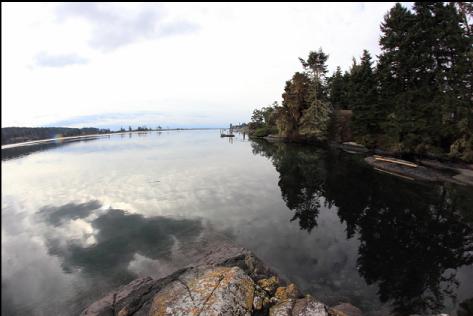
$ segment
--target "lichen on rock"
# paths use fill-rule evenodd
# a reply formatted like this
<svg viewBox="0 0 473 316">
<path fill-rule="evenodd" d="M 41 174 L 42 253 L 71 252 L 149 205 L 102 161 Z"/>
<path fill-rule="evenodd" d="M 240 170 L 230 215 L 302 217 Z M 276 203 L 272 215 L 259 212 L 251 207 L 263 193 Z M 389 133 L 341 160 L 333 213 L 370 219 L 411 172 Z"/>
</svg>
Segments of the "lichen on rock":
<svg viewBox="0 0 473 316">
<path fill-rule="evenodd" d="M 287 299 L 287 300 L 282 301 L 271 307 L 269 312 L 269 316 L 292 316 L 292 312 L 294 304 L 295 304 L 295 300 L 291 299 Z"/>
<path fill-rule="evenodd" d="M 215 267 L 217 268 L 198 269 L 192 270 L 167 286 L 154 297 L 150 311 L 150 315 L 154 316 L 189 315 L 195 316 L 200 315 L 251 315 L 253 303 L 254 285 L 254 281 L 238 267 Z"/>
<path fill-rule="evenodd" d="M 299 290 L 295 284 L 291 283 L 286 287 L 278 287 L 274 295 L 278 300 L 282 301 L 290 298 L 295 299 L 299 298 L 301 295 Z"/>
<path fill-rule="evenodd" d="M 269 294 L 269 295 L 273 295 L 278 287 L 279 285 L 279 281 L 277 277 L 275 276 L 273 276 L 269 278 L 262 279 L 257 282 L 259 286 Z"/>
<path fill-rule="evenodd" d="M 293 316 L 328 316 L 328 308 L 322 303 L 318 301 L 308 294 L 306 297 L 297 300 L 293 308 L 292 315 Z"/>
</svg>

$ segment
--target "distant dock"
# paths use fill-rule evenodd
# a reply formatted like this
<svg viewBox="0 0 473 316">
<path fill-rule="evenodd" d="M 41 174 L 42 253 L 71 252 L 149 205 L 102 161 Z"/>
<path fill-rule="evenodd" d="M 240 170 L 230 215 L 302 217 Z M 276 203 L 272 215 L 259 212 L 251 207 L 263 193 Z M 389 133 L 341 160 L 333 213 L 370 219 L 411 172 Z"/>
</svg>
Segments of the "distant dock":
<svg viewBox="0 0 473 316">
<path fill-rule="evenodd" d="M 220 137 L 235 137 L 235 134 L 234 136 L 233 132 L 231 128 L 228 132 L 226 130 L 222 129 L 220 131 Z"/>
</svg>

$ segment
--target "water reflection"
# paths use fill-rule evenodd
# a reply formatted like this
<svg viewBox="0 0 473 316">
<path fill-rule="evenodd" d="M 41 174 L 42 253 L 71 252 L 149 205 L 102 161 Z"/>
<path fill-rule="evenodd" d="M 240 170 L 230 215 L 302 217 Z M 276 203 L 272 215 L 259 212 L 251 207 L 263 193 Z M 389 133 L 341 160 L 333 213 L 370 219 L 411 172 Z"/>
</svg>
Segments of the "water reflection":
<svg viewBox="0 0 473 316">
<path fill-rule="evenodd" d="M 88 138 L 72 139 L 66 139 L 59 141 L 50 141 L 33 144 L 14 147 L 4 148 L 3 147 L 1 151 L 2 155 L 2 161 L 24 157 L 36 152 L 38 152 L 52 149 L 75 143 L 89 141 L 97 139 L 99 137 L 86 137 Z"/>
<path fill-rule="evenodd" d="M 45 218 L 47 222 L 48 222 L 54 226 L 58 226 L 67 222 L 68 221 L 87 217 L 95 210 L 99 209 L 102 205 L 97 201 L 92 201 L 78 204 L 74 203 L 70 203 L 59 207 L 47 206 L 42 208 L 38 213 L 41 216 Z"/>
<path fill-rule="evenodd" d="M 471 189 L 448 185 L 438 186 L 407 182 L 387 175 L 380 175 L 371 171 L 360 159 L 337 151 L 315 149 L 311 146 L 293 145 L 256 141 L 252 143 L 252 152 L 269 158 L 279 173 L 279 186 L 286 205 L 293 213 L 292 221 L 298 221 L 300 228 L 310 233 L 316 227 L 321 205 L 335 208 L 341 221 L 346 224 L 347 238 L 359 237 L 360 242 L 357 261 L 359 273 L 370 284 L 377 283 L 379 300 L 389 302 L 393 313 L 401 315 L 441 311 L 449 299 L 455 300 L 455 291 L 459 284 L 456 278 L 456 268 L 473 263 L 473 228 L 471 219 L 473 200 Z"/>
<path fill-rule="evenodd" d="M 463 301 L 459 304 L 459 309 L 457 313 L 457 316 L 468 316 L 473 315 L 473 297 Z"/>
<path fill-rule="evenodd" d="M 323 198 L 324 182 L 327 171 L 324 166 L 325 160 L 321 156 L 323 152 L 307 151 L 307 147 L 299 146 L 287 146 L 284 144 L 273 144 L 263 141 L 252 142 L 252 149 L 254 154 L 261 154 L 271 160 L 279 174 L 279 185 L 282 196 L 288 208 L 295 212 L 291 221 L 298 220 L 300 227 L 309 232 L 317 225 L 317 217 L 320 211 L 321 203 L 328 202 Z"/>
<path fill-rule="evenodd" d="M 46 241 L 50 254 L 61 257 L 63 271 L 70 272 L 78 270 L 92 277 L 106 278 L 115 283 L 123 283 L 125 279 L 130 279 L 134 276 L 127 268 L 137 254 L 150 259 L 165 258 L 171 258 L 171 250 L 175 242 L 186 243 L 195 239 L 202 231 L 202 225 L 201 220 L 179 219 L 157 216 L 147 218 L 140 214 L 130 214 L 123 210 L 117 209 L 109 209 L 90 222 L 94 235 L 94 243 L 90 245 L 85 245 L 72 240 L 65 242 L 57 238 L 50 238 Z M 96 200 L 81 204 L 72 203 L 58 207 L 45 207 L 39 213 L 50 223 L 56 227 L 59 223 L 66 225 L 68 221 L 89 216 L 92 212 L 101 206 Z"/>
<path fill-rule="evenodd" d="M 240 245 L 252 250 L 279 273 L 329 305 L 349 301 L 371 316 L 390 315 L 379 301 L 380 293 L 391 303 L 399 302 L 401 307 L 421 310 L 420 303 L 408 301 L 425 288 L 439 288 L 444 296 L 449 297 L 444 287 L 450 283 L 455 291 L 455 280 L 438 281 L 438 274 L 447 280 L 452 270 L 460 284 L 457 290 L 458 304 L 470 298 L 473 291 L 473 265 L 455 268 L 468 259 L 465 252 L 471 243 L 469 226 L 473 219 L 471 190 L 452 186 L 425 186 L 374 173 L 352 156 L 307 146 L 260 144 L 242 140 L 243 135 L 236 133 L 232 144 L 221 138 L 218 131 L 167 131 L 142 137 L 133 132 L 84 143 L 80 142 L 2 163 L 2 315 L 76 315 L 92 301 L 137 276 L 149 275 L 157 278 L 200 258 L 224 239 L 217 233 L 226 232 Z M 444 310 L 454 316 L 461 306 L 453 304 Z M 407 294 L 403 300 L 399 293 L 405 290 Z"/>
<path fill-rule="evenodd" d="M 104 209 L 99 201 L 91 201 L 83 203 L 70 203 L 59 206 L 46 206 L 40 209 L 35 216 L 36 229 L 41 229 L 49 258 L 35 258 L 35 267 L 43 273 L 48 283 L 48 292 L 39 292 L 31 281 L 39 277 L 30 275 L 30 269 L 22 268 L 21 276 L 12 272 L 10 267 L 8 275 L 2 275 L 2 315 L 40 315 L 44 314 L 61 315 L 72 315 L 79 314 L 83 308 L 112 289 L 129 282 L 138 276 L 148 275 L 159 278 L 187 264 L 190 259 L 194 253 L 185 247 L 194 247 L 196 252 L 205 245 L 199 240 L 204 230 L 201 219 L 184 219 L 159 216 L 145 217 L 140 214 L 132 214 L 120 209 Z M 56 266 L 52 258 L 57 258 L 61 270 L 70 277 L 64 278 L 57 271 L 48 273 L 47 265 Z M 8 243 L 8 249 L 15 248 L 18 252 L 27 243 L 19 238 Z M 53 279 L 59 279 L 61 284 L 54 284 Z M 26 252 L 21 256 L 30 259 Z M 18 298 L 18 290 L 23 294 Z M 35 250 L 33 256 L 41 250 Z M 70 279 L 70 284 L 65 279 Z"/>
</svg>

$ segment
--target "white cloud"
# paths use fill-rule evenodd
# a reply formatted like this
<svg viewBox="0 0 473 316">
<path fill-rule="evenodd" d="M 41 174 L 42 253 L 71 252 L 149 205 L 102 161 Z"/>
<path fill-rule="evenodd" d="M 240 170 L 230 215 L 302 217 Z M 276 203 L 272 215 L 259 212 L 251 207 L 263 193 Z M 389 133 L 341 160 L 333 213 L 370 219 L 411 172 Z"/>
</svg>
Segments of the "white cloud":
<svg viewBox="0 0 473 316">
<path fill-rule="evenodd" d="M 166 21 L 161 5 L 154 3 L 147 3 L 139 5 L 119 4 L 83 2 L 76 2 L 74 3 L 66 3 L 57 7 L 56 14 L 58 21 L 62 21 L 75 18 L 84 19 L 92 25 L 91 37 L 89 43 L 92 47 L 106 51 L 115 49 L 121 46 L 129 44 L 142 39 L 150 39 L 177 34 L 191 32 L 197 30 L 198 26 L 192 23 L 185 21 Z"/>
<path fill-rule="evenodd" d="M 68 65 L 83 64 L 87 64 L 88 60 L 75 54 L 50 55 L 50 54 L 44 52 L 40 52 L 36 57 L 36 65 L 40 66 L 49 67 L 63 67 Z"/>
<path fill-rule="evenodd" d="M 36 126 L 97 115 L 96 126 L 112 119 L 106 115 L 122 113 L 160 114 L 158 124 L 165 126 L 225 126 L 229 123 L 247 121 L 253 109 L 280 99 L 285 83 L 295 71 L 302 70 L 297 57 L 306 57 L 310 51 L 322 47 L 330 56 L 327 64 L 332 72 L 338 64 L 346 70 L 353 56 L 358 57 L 365 48 L 374 55 L 378 54 L 379 24 L 393 3 L 296 3 L 253 3 L 209 4 L 205 3 L 157 4 L 53 4 L 22 4 L 10 3 L 2 5 L 2 126 Z M 151 120 L 150 116 L 143 116 L 142 121 Z M 126 119 L 114 123 L 126 125 Z"/>
</svg>

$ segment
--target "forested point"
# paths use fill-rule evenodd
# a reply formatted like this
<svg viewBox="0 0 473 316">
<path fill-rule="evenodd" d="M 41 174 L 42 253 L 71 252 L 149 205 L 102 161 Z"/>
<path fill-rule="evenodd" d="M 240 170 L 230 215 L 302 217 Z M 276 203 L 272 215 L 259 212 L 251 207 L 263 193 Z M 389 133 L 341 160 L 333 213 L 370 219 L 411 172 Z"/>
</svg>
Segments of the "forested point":
<svg viewBox="0 0 473 316">
<path fill-rule="evenodd" d="M 110 133 L 110 129 L 86 128 L 77 128 L 55 127 L 7 127 L 1 129 L 1 139 L 2 145 L 17 143 L 28 141 L 40 140 L 53 138 L 60 137 L 67 137 L 88 135 L 97 134 Z"/>
<path fill-rule="evenodd" d="M 250 135 L 260 137 L 275 135 L 294 141 L 355 141 L 370 148 L 379 148 L 396 154 L 432 155 L 449 159 L 458 159 L 473 163 L 473 45 L 472 34 L 473 6 L 472 2 L 432 3 L 415 2 L 411 11 L 398 3 L 391 8 L 380 25 L 381 35 L 379 42 L 381 52 L 375 64 L 368 50 L 363 50 L 358 61 L 354 57 L 351 67 L 343 72 L 339 66 L 332 75 L 328 76 L 327 63 L 329 56 L 321 48 L 317 51 L 311 51 L 307 59 L 299 58 L 303 69 L 286 82 L 281 105 L 275 102 L 271 105 L 254 110 L 249 127 Z"/>
</svg>

